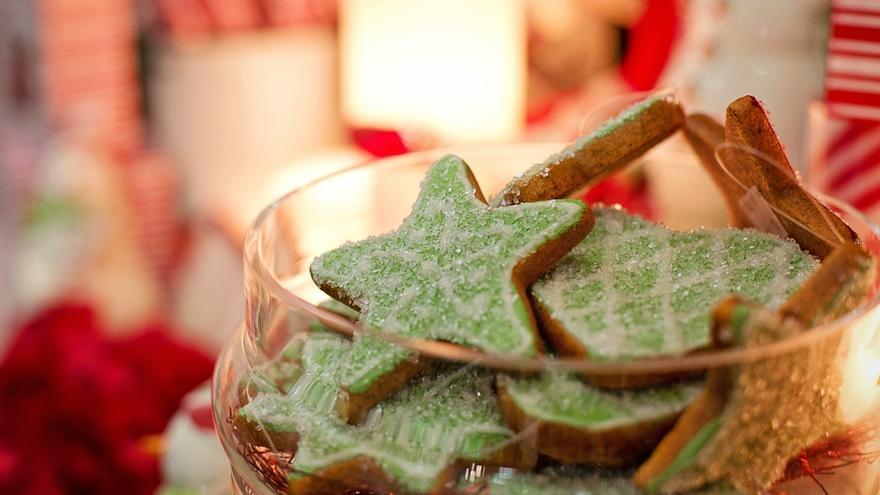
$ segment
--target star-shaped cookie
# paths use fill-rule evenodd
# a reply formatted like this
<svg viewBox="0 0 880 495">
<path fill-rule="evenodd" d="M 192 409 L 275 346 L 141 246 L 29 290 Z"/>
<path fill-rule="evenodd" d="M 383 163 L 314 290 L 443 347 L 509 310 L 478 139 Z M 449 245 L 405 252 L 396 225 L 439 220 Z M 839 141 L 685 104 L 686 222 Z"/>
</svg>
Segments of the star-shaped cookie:
<svg viewBox="0 0 880 495">
<path fill-rule="evenodd" d="M 573 200 L 555 200 L 495 208 L 488 207 L 466 163 L 450 154 L 437 161 L 427 173 L 412 212 L 396 231 L 341 246 L 318 257 L 311 265 L 311 277 L 322 290 L 360 311 L 363 327 L 413 337 L 445 341 L 490 352 L 519 356 L 534 356 L 542 347 L 524 289 L 587 235 L 594 218 L 585 203 Z M 367 335 L 357 335 L 345 369 L 343 385 L 349 395 L 348 420 L 356 420 L 361 413 L 401 386 L 422 367 L 414 353 Z"/>
<path fill-rule="evenodd" d="M 284 394 L 277 390 L 261 390 L 237 414 L 238 426 L 250 429 L 252 437 L 263 436 L 261 444 L 295 453 L 291 466 L 290 493 L 339 493 L 361 486 L 366 481 L 378 491 L 380 486 L 392 491 L 402 487 L 408 493 L 427 492 L 444 481 L 454 470 L 452 466 L 457 459 L 486 465 L 521 466 L 517 461 L 519 452 L 511 430 L 504 425 L 493 388 L 494 376 L 491 371 L 475 367 L 463 367 L 449 363 L 435 363 L 388 399 L 378 404 L 361 424 L 349 425 L 336 416 L 341 402 L 339 386 L 352 343 L 342 336 L 317 329 L 306 340 L 297 356 L 301 364 L 301 373 Z"/>
<path fill-rule="evenodd" d="M 709 371 L 705 390 L 685 411 L 673 429 L 634 475 L 635 482 L 651 493 L 684 493 L 710 482 L 727 479 L 743 493 L 761 493 L 783 475 L 785 464 L 806 447 L 828 433 L 840 429 L 838 412 L 841 384 L 840 334 L 832 333 L 809 345 L 803 345 L 772 358 L 745 362 L 736 366 L 716 368 Z M 844 316 L 862 303 L 875 281 L 876 261 L 855 243 L 844 243 L 834 248 L 817 270 L 778 311 L 734 298 L 723 301 L 713 311 L 713 339 L 723 346 L 758 347 L 781 341 Z"/>
<path fill-rule="evenodd" d="M 807 279 L 819 263 L 796 244 L 752 229 L 702 229 L 686 232 L 675 231 L 614 208 L 594 207 L 595 225 L 588 236 L 529 289 L 546 339 L 558 354 L 602 361 L 620 361 L 685 355 L 710 347 L 710 308 L 727 294 L 736 294 L 776 308 Z M 592 384 L 603 387 L 632 387 L 667 381 L 669 377 L 656 374 L 617 376 L 599 375 L 587 376 Z"/>
</svg>

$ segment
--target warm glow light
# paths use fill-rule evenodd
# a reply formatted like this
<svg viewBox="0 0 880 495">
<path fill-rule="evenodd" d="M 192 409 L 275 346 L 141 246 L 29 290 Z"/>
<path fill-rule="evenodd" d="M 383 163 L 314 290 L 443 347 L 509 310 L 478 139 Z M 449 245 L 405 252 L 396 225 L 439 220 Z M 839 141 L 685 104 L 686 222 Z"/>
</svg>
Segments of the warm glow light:
<svg viewBox="0 0 880 495">
<path fill-rule="evenodd" d="M 855 323 L 851 329 L 848 357 L 845 364 L 843 381 L 841 389 L 840 411 L 844 420 L 851 422 L 857 421 L 880 406 L 880 309 L 875 309 Z"/>
<path fill-rule="evenodd" d="M 266 179 L 261 188 L 261 202 L 260 207 L 265 207 L 267 202 L 305 184 L 330 174 L 366 161 L 371 158 L 368 154 L 358 149 L 349 147 L 340 147 L 311 153 L 291 162 L 280 168 L 276 176 Z"/>
<path fill-rule="evenodd" d="M 342 100 L 344 116 L 355 126 L 427 131 L 446 143 L 509 140 L 518 137 L 524 123 L 526 58 L 525 49 L 526 24 L 524 2 L 519 0 L 343 0 L 340 11 L 340 37 L 342 60 Z"/>
<path fill-rule="evenodd" d="M 650 185 L 649 192 L 658 221 L 671 228 L 681 230 L 688 230 L 701 227 L 720 228 L 727 225 L 727 210 L 724 201 L 706 171 L 692 154 L 678 153 L 666 147 L 654 152 L 645 160 L 645 171 Z M 695 208 L 695 203 L 701 207 Z"/>
<path fill-rule="evenodd" d="M 341 174 L 311 185 L 298 193 L 293 200 L 285 201 L 277 213 L 288 226 L 300 232 L 309 232 L 309 236 L 296 236 L 291 240 L 302 255 L 316 255 L 349 240 L 362 238 L 374 233 L 370 230 L 375 216 L 374 208 L 376 191 L 375 181 L 377 172 L 363 169 L 359 172 Z M 367 160 L 366 154 L 359 150 L 347 148 L 327 151 L 309 156 L 290 164 L 285 174 L 278 175 L 271 181 L 274 185 L 275 196 L 324 176 Z"/>
<path fill-rule="evenodd" d="M 357 149 L 348 147 L 339 147 L 308 153 L 295 160 L 275 165 L 272 169 L 262 171 L 260 175 L 249 179 L 247 190 L 243 190 L 215 214 L 219 214 L 226 227 L 236 234 L 242 236 L 258 214 L 272 202 L 291 190 L 327 175 L 362 162 L 370 158 L 367 154 Z M 335 184 L 340 184 L 338 193 L 344 194 L 348 186 L 337 180 Z M 314 202 L 314 208 L 321 208 L 320 203 Z"/>
</svg>

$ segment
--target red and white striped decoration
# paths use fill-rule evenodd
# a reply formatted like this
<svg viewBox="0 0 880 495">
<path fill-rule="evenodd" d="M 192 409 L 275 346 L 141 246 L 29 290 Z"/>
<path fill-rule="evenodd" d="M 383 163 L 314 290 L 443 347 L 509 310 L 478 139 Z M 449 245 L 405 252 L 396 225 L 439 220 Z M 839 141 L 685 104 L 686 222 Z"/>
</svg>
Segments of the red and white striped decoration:
<svg viewBox="0 0 880 495">
<path fill-rule="evenodd" d="M 155 0 L 160 22 L 173 38 L 184 38 L 208 35 L 225 35 L 249 30 L 283 28 L 294 26 L 331 24 L 337 21 L 337 0 Z"/>
<path fill-rule="evenodd" d="M 140 96 L 138 87 L 135 36 L 137 27 L 134 0 L 39 0 L 35 4 L 40 52 L 41 78 L 44 101 L 52 124 L 67 128 L 87 129 L 90 137 L 110 150 L 125 152 L 140 147 L 143 133 L 140 112 Z"/>
<path fill-rule="evenodd" d="M 177 171 L 164 155 L 157 152 L 145 151 L 129 160 L 124 170 L 124 183 L 128 199 L 135 217 L 133 221 L 137 241 L 148 264 L 163 284 L 168 282 L 177 259 L 182 221 L 178 210 L 179 204 L 178 198 L 179 188 Z"/>
<path fill-rule="evenodd" d="M 880 0 L 833 0 L 830 20 L 831 26 L 826 67 L 826 97 L 827 115 L 821 129 L 824 142 L 824 159 L 816 172 L 819 187 L 880 219 Z"/>
</svg>

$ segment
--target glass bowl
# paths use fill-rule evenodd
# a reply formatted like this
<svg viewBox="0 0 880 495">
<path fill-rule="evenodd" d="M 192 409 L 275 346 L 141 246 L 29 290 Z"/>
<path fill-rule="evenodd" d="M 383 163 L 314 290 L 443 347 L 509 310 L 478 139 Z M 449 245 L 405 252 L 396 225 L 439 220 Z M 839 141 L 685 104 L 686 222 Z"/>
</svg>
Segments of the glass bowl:
<svg viewBox="0 0 880 495">
<path fill-rule="evenodd" d="M 214 376 L 214 412 L 220 438 L 232 465 L 234 487 L 240 494 L 285 494 L 291 470 L 291 452 L 264 447 L 236 427 L 235 419 L 238 409 L 253 396 L 246 381 L 279 358 L 292 343 L 308 338 L 316 320 L 343 335 L 354 335 L 360 328 L 351 320 L 317 305 L 328 298 L 313 284 L 308 271 L 313 257 L 347 242 L 394 230 L 410 211 L 425 173 L 435 160 L 448 153 L 458 154 L 468 163 L 487 198 L 511 178 L 565 146 L 557 143 L 522 143 L 426 151 L 373 161 L 322 178 L 282 196 L 259 215 L 244 243 L 246 318 L 220 356 Z M 866 428 L 866 419 L 877 413 L 880 366 L 880 315 L 877 286 L 872 286 L 863 304 L 837 320 L 770 344 L 697 353 L 675 358 L 607 362 L 543 357 L 522 358 L 494 355 L 441 342 L 386 335 L 378 336 L 437 361 L 461 362 L 502 373 L 554 373 L 561 369 L 598 376 L 693 375 L 709 370 L 765 361 L 771 363 L 791 353 L 809 348 L 836 345 L 843 377 L 840 383 L 840 419 L 853 428 Z M 818 473 L 806 469 L 792 480 L 778 485 L 773 493 L 875 493 L 880 479 L 869 453 L 878 449 L 873 429 L 836 462 L 826 462 Z M 456 463 L 452 478 L 440 491 L 451 493 L 533 493 L 521 489 L 488 489 L 490 476 L 516 479 L 518 470 L 507 467 L 497 471 L 472 463 Z M 854 208 L 830 198 L 821 198 L 857 232 L 864 248 L 874 257 L 880 257 L 880 230 Z M 693 157 L 664 148 L 652 150 L 642 159 L 649 164 L 649 187 L 659 185 L 657 174 L 675 174 L 675 163 L 696 168 Z M 591 482 L 595 493 L 612 493 L 610 487 L 619 485 L 629 472 L 600 465 L 582 469 L 569 477 L 583 476 L 580 494 Z M 367 482 L 358 488 L 385 494 L 385 487 Z M 675 209 L 662 218 L 669 225 L 678 225 Z M 674 188 L 675 178 L 665 177 L 662 188 Z M 696 195 L 718 195 L 712 191 L 692 191 Z M 532 476 L 529 482 L 540 483 L 546 478 Z M 550 463 L 542 456 L 537 460 L 541 466 Z"/>
</svg>

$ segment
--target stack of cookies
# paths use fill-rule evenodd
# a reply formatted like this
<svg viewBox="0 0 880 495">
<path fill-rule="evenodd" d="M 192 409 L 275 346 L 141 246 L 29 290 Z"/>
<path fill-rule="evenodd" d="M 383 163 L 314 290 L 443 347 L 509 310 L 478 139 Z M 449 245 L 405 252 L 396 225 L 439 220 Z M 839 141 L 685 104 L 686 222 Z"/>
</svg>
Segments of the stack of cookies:
<svg viewBox="0 0 880 495">
<path fill-rule="evenodd" d="M 318 323 L 291 342 L 279 358 L 254 371 L 242 386 L 242 406 L 232 418 L 244 441 L 292 456 L 288 492 L 337 494 L 356 488 L 378 493 L 592 493 L 586 484 L 604 487 L 594 493 L 757 493 L 777 482 L 788 459 L 837 425 L 833 341 L 769 359 L 696 372 L 608 374 L 572 371 L 555 360 L 616 363 L 675 358 L 727 348 L 762 348 L 845 314 L 862 302 L 874 278 L 874 260 L 860 247 L 852 229 L 801 186 L 761 105 L 750 96 L 731 103 L 724 126 L 704 115 L 689 115 L 664 94 L 640 101 L 592 133 L 519 175 L 487 202 L 466 163 L 452 154 L 439 159 L 428 171 L 410 215 L 393 232 L 345 244 L 314 259 L 311 278 L 331 299 L 324 307 L 357 321 L 363 331 L 350 338 Z M 568 199 L 621 168 L 681 129 L 729 204 L 732 229 L 675 232 L 617 208 Z M 383 334 L 445 343 L 486 354 L 548 363 L 542 373 L 504 372 L 471 363 L 441 362 L 382 338 Z M 602 474 L 611 469 L 632 479 L 610 481 Z"/>
</svg>

